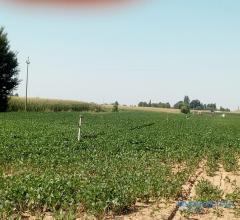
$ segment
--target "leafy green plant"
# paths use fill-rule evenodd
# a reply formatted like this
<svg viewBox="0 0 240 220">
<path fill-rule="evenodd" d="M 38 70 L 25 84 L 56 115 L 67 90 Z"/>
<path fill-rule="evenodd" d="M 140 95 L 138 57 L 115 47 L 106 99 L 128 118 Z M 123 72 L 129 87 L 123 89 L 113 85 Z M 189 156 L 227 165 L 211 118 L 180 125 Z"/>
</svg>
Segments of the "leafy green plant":
<svg viewBox="0 0 240 220">
<path fill-rule="evenodd" d="M 223 192 L 217 187 L 211 184 L 209 181 L 205 180 L 202 180 L 197 184 L 196 189 L 196 196 L 199 201 L 218 201 L 222 199 L 222 196 Z"/>
<path fill-rule="evenodd" d="M 233 202 L 234 202 L 235 206 L 235 211 L 234 209 L 236 217 L 240 217 L 240 188 L 238 187 L 237 186 L 233 193 L 228 194 L 228 195 L 225 197 L 229 200 Z"/>
</svg>

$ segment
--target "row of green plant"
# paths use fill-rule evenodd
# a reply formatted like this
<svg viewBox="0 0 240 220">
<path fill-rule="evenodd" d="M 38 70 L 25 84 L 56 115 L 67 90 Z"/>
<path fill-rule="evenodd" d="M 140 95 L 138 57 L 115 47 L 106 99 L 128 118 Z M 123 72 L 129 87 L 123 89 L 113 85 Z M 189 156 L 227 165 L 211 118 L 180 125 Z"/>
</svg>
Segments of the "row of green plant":
<svg viewBox="0 0 240 220">
<path fill-rule="evenodd" d="M 198 163 L 206 157 L 209 161 L 208 166 L 212 173 L 217 169 L 217 164 L 222 163 L 229 170 L 237 169 L 237 161 L 240 151 L 240 119 L 238 115 L 230 115 L 225 119 L 218 116 L 213 117 L 208 115 L 195 115 L 188 119 L 180 114 L 166 114 L 143 112 L 98 113 L 83 113 L 82 138 L 78 143 L 77 136 L 79 114 L 74 112 L 18 113 L 0 113 L 0 215 L 1 219 L 28 211 L 33 214 L 49 212 L 54 213 L 74 213 L 75 217 L 84 212 L 91 213 L 100 218 L 110 213 L 120 214 L 128 212 L 137 201 L 147 202 L 151 200 L 166 199 L 178 199 L 181 195 L 181 187 L 195 171 Z M 175 169 L 176 165 L 182 168 L 177 173 Z"/>
<path fill-rule="evenodd" d="M 51 111 L 55 112 L 64 111 L 94 111 L 96 112 L 103 111 L 103 109 L 101 106 L 94 103 L 88 103 L 76 101 L 61 100 L 53 99 L 52 99 L 51 99 L 29 98 L 27 102 L 27 111 L 34 112 L 42 112 Z M 8 111 L 25 111 L 25 98 L 15 97 L 11 97 L 9 98 L 8 107 Z"/>
</svg>

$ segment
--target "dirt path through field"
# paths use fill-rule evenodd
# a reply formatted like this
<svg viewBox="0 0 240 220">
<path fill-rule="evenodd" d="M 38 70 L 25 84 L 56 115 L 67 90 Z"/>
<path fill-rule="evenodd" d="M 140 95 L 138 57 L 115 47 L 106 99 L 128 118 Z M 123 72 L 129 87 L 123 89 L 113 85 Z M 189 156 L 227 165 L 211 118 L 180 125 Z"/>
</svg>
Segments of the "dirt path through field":
<svg viewBox="0 0 240 220">
<path fill-rule="evenodd" d="M 220 169 L 216 172 L 214 176 L 209 176 L 205 169 L 204 171 L 197 179 L 193 187 L 189 197 L 189 201 L 193 201 L 196 197 L 196 187 L 198 183 L 202 180 L 206 180 L 208 181 L 213 185 L 219 187 L 219 188 L 223 193 L 222 198 L 227 200 L 226 196 L 231 193 L 233 193 L 236 188 L 236 187 L 240 187 L 240 172 L 226 172 L 223 167 L 223 166 L 220 165 Z M 215 207 L 210 209 L 205 209 L 203 213 L 196 215 L 190 215 L 186 217 L 184 217 L 184 213 L 179 210 L 176 214 L 174 220 L 192 219 L 205 220 L 212 220 L 216 219 L 221 220 L 235 220 L 240 219 L 240 216 L 236 216 L 235 210 L 232 208 Z"/>
</svg>

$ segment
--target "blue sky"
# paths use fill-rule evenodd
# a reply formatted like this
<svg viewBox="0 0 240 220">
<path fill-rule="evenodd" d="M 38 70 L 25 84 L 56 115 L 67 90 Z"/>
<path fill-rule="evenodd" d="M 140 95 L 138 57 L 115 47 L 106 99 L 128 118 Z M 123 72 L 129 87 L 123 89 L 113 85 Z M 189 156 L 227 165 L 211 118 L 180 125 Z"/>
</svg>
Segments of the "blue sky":
<svg viewBox="0 0 240 220">
<path fill-rule="evenodd" d="M 2 3 L 0 10 L 0 25 L 5 26 L 13 50 L 17 51 L 20 65 L 20 78 L 25 80 L 26 70 L 25 60 L 29 55 L 31 60 L 30 75 L 29 96 L 37 97 L 57 98 L 90 101 L 100 103 L 118 101 L 122 104 L 136 104 L 140 101 L 165 102 L 169 101 L 172 104 L 182 99 L 184 95 L 189 95 L 191 99 L 197 98 L 206 103 L 215 102 L 219 105 L 237 109 L 240 104 L 239 94 L 240 70 L 240 2 L 236 0 L 203 0 L 199 1 L 185 0 L 151 0 L 143 3 L 117 9 L 108 9 L 104 11 L 90 11 L 86 12 L 82 9 L 74 9 L 19 8 Z M 25 84 L 23 80 L 18 90 L 19 94 L 23 97 Z"/>
</svg>

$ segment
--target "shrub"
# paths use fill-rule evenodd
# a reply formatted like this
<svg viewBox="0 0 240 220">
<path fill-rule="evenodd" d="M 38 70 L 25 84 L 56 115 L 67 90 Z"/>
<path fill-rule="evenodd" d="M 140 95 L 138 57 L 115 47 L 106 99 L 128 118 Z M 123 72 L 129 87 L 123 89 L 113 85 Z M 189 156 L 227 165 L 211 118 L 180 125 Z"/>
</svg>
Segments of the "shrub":
<svg viewBox="0 0 240 220">
<path fill-rule="evenodd" d="M 190 109 L 189 105 L 188 105 L 185 104 L 181 106 L 181 112 L 185 114 L 189 114 L 190 113 Z"/>
<path fill-rule="evenodd" d="M 201 201 L 217 201 L 221 200 L 223 192 L 217 187 L 211 184 L 209 181 L 205 180 L 201 180 L 197 185 L 196 187 L 196 191 L 197 199 L 199 199 Z"/>
<path fill-rule="evenodd" d="M 112 111 L 113 112 L 118 112 L 120 110 L 118 109 L 119 103 L 116 101 L 113 106 Z"/>
</svg>

